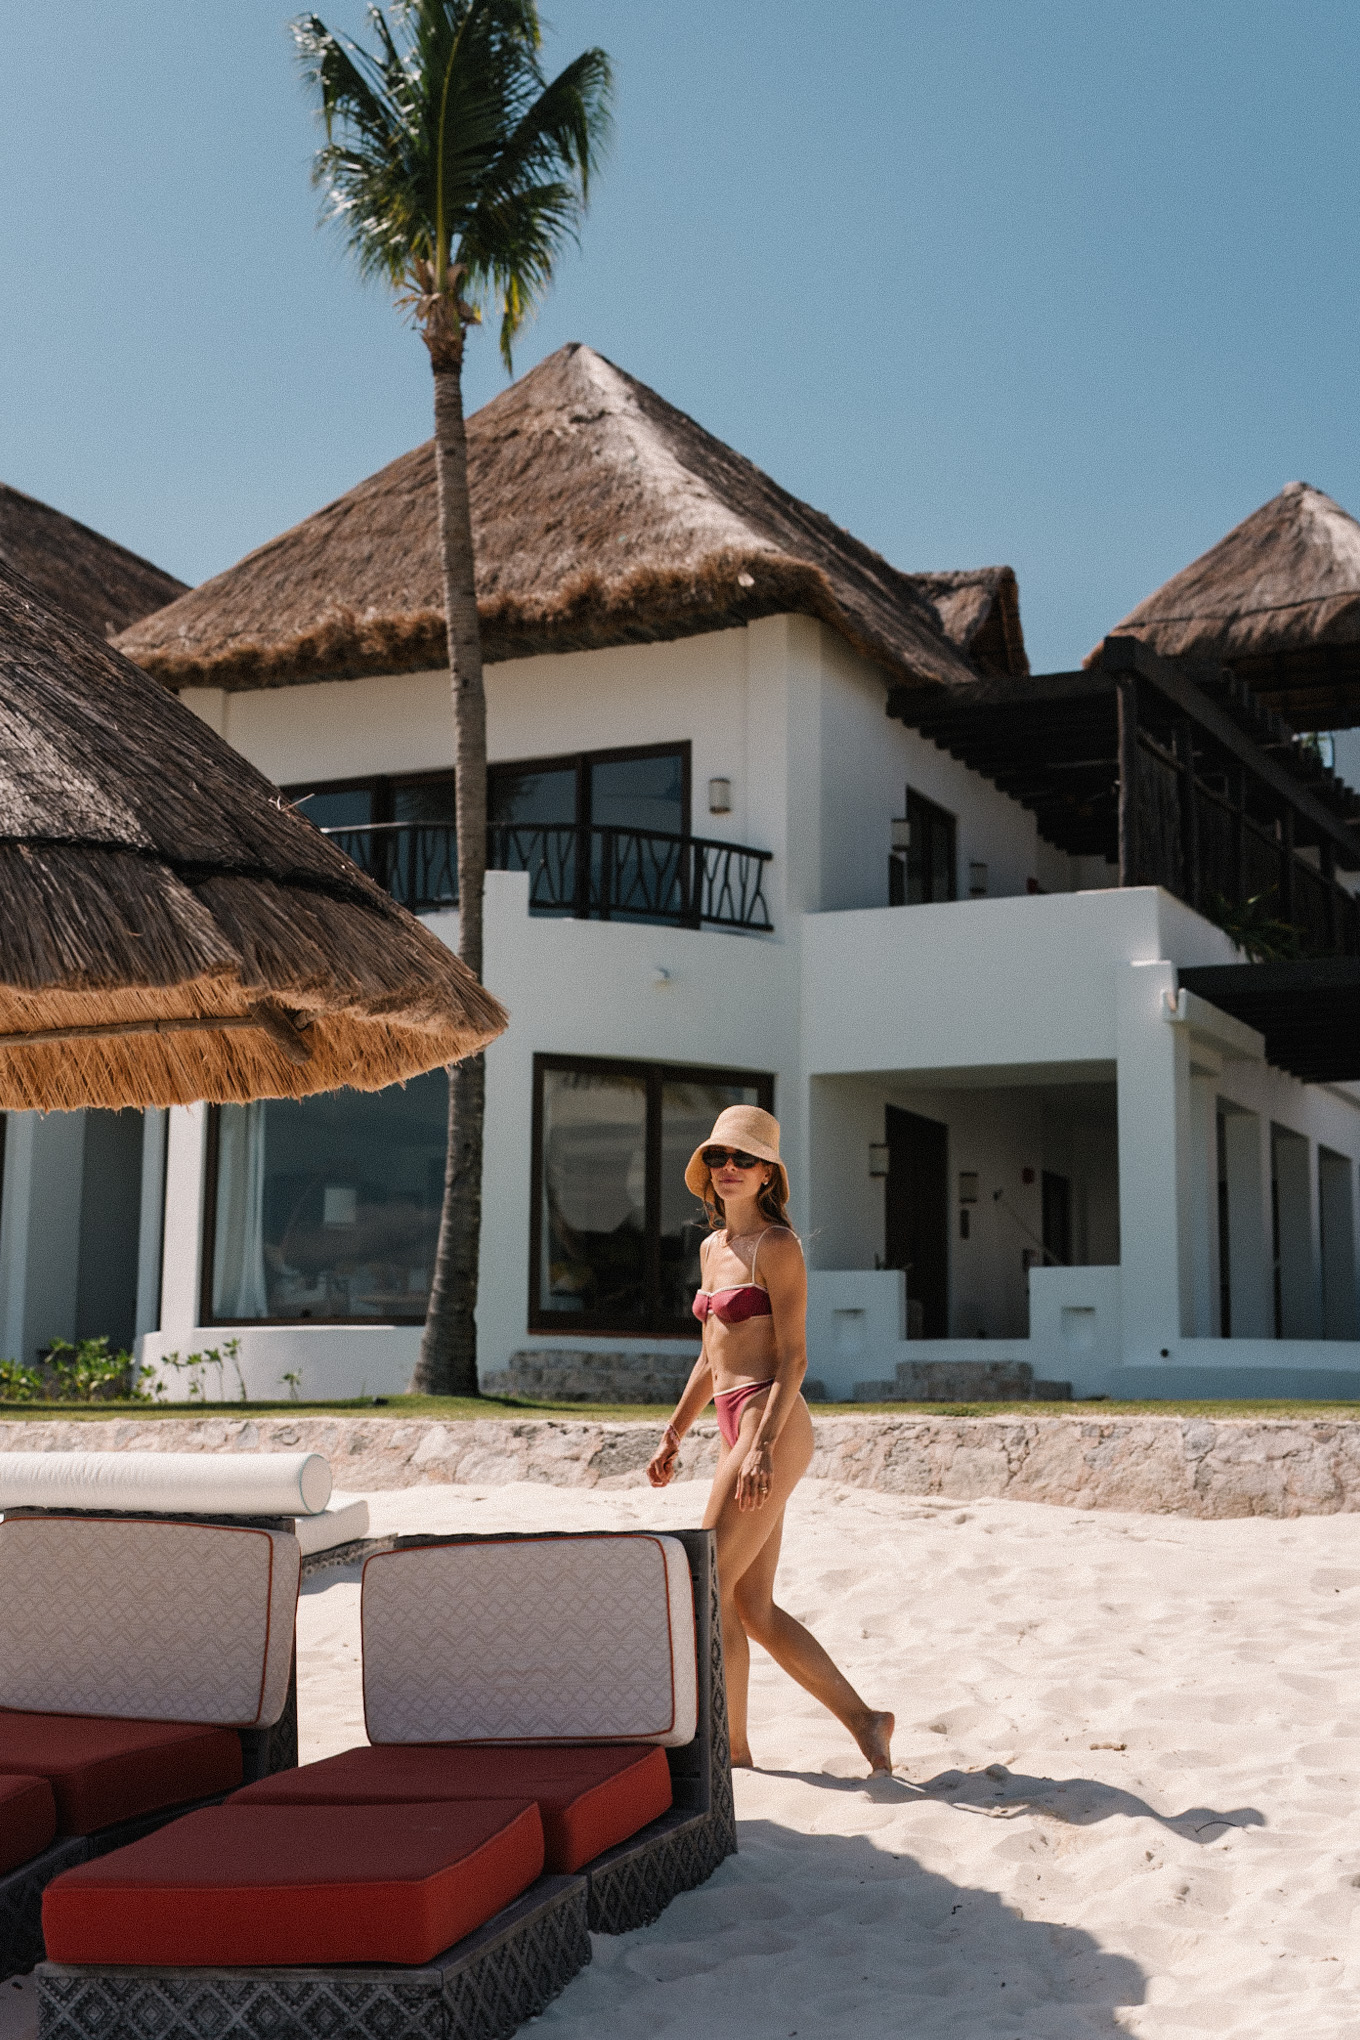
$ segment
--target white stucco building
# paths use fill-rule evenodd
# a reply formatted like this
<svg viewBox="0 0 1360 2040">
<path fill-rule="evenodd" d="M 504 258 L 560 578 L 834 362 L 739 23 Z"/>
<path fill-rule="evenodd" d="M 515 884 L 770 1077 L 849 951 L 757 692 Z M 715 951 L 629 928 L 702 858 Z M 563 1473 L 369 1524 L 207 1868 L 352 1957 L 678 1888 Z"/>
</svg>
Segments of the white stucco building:
<svg viewBox="0 0 1360 2040">
<path fill-rule="evenodd" d="M 1228 935 L 1186 900 L 1220 892 L 1213 803 L 1237 815 L 1239 844 L 1278 848 L 1299 919 L 1324 912 L 1342 950 L 1352 928 L 1346 790 L 1258 758 L 1244 724 L 1150 661 L 1037 681 L 1027 675 L 1010 575 L 900 576 L 586 349 L 556 355 L 473 421 L 492 780 L 485 979 L 513 1016 L 489 1055 L 478 1349 L 485 1378 L 530 1355 L 651 1355 L 661 1371 L 693 1354 L 698 1228 L 682 1165 L 721 1104 L 745 1095 L 777 1111 L 811 1269 L 810 1370 L 837 1399 L 924 1365 L 1022 1363 L 1085 1394 L 1360 1394 L 1357 1250 L 1360 1087 L 1341 1076 L 1306 1082 L 1201 971 L 1243 963 Z M 116 1210 L 127 1327 L 147 1362 L 239 1339 L 241 1375 L 253 1396 L 387 1394 L 406 1387 L 417 1354 L 442 1178 L 445 1080 L 437 1074 L 395 1093 L 149 1114 L 11 1118 L 0 1217 L 0 1344 L 13 1353 L 86 1329 Z M 451 719 L 430 597 L 429 462 L 424 449 L 127 634 L 127 648 L 454 943 Z"/>
</svg>

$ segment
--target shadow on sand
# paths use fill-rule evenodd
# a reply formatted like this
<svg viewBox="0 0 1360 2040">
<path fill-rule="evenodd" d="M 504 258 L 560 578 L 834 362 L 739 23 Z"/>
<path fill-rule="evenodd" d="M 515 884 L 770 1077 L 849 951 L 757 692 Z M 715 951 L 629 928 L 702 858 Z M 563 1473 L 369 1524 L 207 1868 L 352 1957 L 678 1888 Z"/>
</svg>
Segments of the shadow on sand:
<svg viewBox="0 0 1360 2040">
<path fill-rule="evenodd" d="M 1092 2040 L 1125 2032 L 1116 2010 L 1143 2003 L 1147 1978 L 1139 1963 L 1105 1948 L 1087 1931 L 1022 1917 L 991 1891 L 968 1887 L 925 1868 L 909 1853 L 891 1854 L 867 1837 L 804 1833 L 763 1818 L 739 1822 L 740 1850 L 705 1886 L 676 1900 L 658 1924 L 611 1948 L 596 1941 L 596 1962 L 543 2021 L 569 2033 L 669 2031 L 779 2040 L 790 2034 L 912 2035 L 912 2040 L 993 2040 L 1076 2035 Z M 666 1994 L 651 2007 L 646 1992 L 657 1984 Z"/>
<path fill-rule="evenodd" d="M 841 1778 L 818 1772 L 770 1771 L 764 1775 L 785 1777 L 835 1792 L 847 1792 L 898 1805 L 914 1800 L 933 1800 L 964 1810 L 1005 1818 L 1036 1814 L 1074 1826 L 1091 1826 L 1112 1817 L 1147 1818 L 1181 1837 L 1205 1845 L 1218 1839 L 1227 1829 L 1266 1825 L 1265 1815 L 1252 1806 L 1222 1810 L 1194 1806 L 1174 1815 L 1161 1812 L 1134 1793 L 1085 1777 L 1051 1778 L 1012 1772 L 999 1763 L 972 1773 L 950 1768 L 925 1781 L 910 1781 L 901 1777 Z"/>
</svg>

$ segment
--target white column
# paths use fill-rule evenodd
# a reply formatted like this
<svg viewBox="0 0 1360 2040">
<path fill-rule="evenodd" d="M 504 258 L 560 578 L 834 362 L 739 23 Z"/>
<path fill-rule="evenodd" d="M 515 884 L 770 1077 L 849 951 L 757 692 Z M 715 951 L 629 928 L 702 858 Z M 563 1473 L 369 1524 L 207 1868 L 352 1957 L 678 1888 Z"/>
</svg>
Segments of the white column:
<svg viewBox="0 0 1360 2040">
<path fill-rule="evenodd" d="M 1229 1111 L 1224 1117 L 1228 1197 L 1228 1244 L 1231 1334 L 1235 1338 L 1268 1338 L 1274 1336 L 1269 1160 L 1267 1149 L 1269 1128 L 1255 1112 Z"/>
<path fill-rule="evenodd" d="M 1321 1238 L 1323 1313 L 1323 1338 L 1353 1340 L 1360 1336 L 1360 1313 L 1357 1309 L 1355 1234 L 1354 1164 L 1345 1156 L 1320 1147 L 1318 1153 L 1318 1184 Z"/>
<path fill-rule="evenodd" d="M 1190 1115 L 1189 1128 L 1191 1313 L 1186 1330 L 1197 1338 L 1221 1336 L 1217 1211 L 1217 1077 L 1194 1070 L 1190 1078 Z"/>
<path fill-rule="evenodd" d="M 207 1107 L 201 1103 L 171 1109 L 165 1172 L 165 1227 L 161 1281 L 160 1330 L 173 1339 L 189 1339 L 200 1322 L 200 1293 L 207 1116 Z"/>
<path fill-rule="evenodd" d="M 1192 1318 L 1190 1230 L 1191 1176 L 1189 1153 L 1189 1061 L 1187 1029 L 1170 1021 L 1164 1000 L 1175 996 L 1175 971 L 1168 961 L 1117 965 L 1117 1064 L 1123 1364 L 1156 1366 Z"/>
<path fill-rule="evenodd" d="M 161 1275 L 165 1213 L 166 1111 L 151 1107 L 143 1115 L 143 1131 L 135 1335 L 159 1329 Z"/>
<path fill-rule="evenodd" d="M 1273 1162 L 1278 1214 L 1280 1304 L 1280 1335 L 1286 1339 L 1316 1339 L 1321 1333 L 1321 1274 L 1317 1245 L 1316 1169 L 1313 1162 L 1313 1145 L 1307 1138 L 1277 1125 L 1273 1130 Z"/>
</svg>

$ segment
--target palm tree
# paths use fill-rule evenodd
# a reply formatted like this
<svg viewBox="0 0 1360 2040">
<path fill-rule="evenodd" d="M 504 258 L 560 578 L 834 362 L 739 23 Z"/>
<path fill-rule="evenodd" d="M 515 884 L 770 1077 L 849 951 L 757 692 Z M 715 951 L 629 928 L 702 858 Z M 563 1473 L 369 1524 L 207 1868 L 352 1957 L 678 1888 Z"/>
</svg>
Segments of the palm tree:
<svg viewBox="0 0 1360 2040">
<path fill-rule="evenodd" d="M 492 303 L 500 310 L 500 349 L 509 373 L 514 337 L 551 282 L 555 259 L 576 232 L 609 128 L 610 64 L 603 50 L 588 49 L 549 82 L 540 63 L 541 27 L 535 0 L 399 0 L 387 10 L 369 5 L 373 52 L 333 33 L 313 14 L 295 20 L 292 31 L 326 130 L 312 176 L 328 195 L 325 216 L 341 226 L 362 274 L 391 284 L 428 348 L 433 372 L 438 509 L 454 724 L 461 957 L 480 979 L 487 834 L 485 711 L 461 379 L 466 332 Z M 480 1054 L 452 1067 L 445 1185 L 434 1278 L 414 1386 L 426 1392 L 477 1394 L 476 1329 L 485 1082 Z"/>
</svg>

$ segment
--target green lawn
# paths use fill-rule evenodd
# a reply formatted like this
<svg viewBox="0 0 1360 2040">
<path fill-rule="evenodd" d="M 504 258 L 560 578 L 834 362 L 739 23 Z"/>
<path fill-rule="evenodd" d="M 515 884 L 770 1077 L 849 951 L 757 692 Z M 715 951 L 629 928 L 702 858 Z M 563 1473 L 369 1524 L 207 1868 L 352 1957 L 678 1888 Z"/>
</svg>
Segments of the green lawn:
<svg viewBox="0 0 1360 2040">
<path fill-rule="evenodd" d="M 217 1416 L 233 1418 L 362 1415 L 375 1418 L 417 1418 L 453 1421 L 500 1418 L 521 1419 L 546 1416 L 582 1420 L 664 1423 L 672 1405 L 596 1404 L 402 1395 L 376 1401 L 371 1398 L 331 1402 L 250 1402 L 151 1404 L 116 1402 L 77 1404 L 0 1402 L 0 1421 L 65 1419 L 96 1422 L 120 1417 L 152 1420 Z M 1360 1419 L 1360 1402 L 1232 1400 L 951 1403 L 850 1403 L 812 1405 L 816 1414 L 981 1417 L 1007 1415 L 1047 1418 L 1070 1416 L 1154 1415 L 1220 1418 L 1245 1417 Z"/>
</svg>

